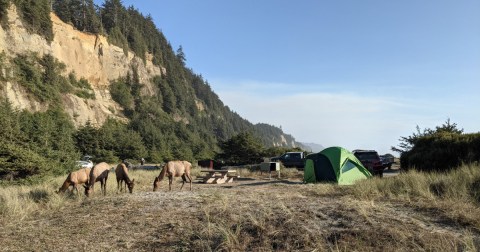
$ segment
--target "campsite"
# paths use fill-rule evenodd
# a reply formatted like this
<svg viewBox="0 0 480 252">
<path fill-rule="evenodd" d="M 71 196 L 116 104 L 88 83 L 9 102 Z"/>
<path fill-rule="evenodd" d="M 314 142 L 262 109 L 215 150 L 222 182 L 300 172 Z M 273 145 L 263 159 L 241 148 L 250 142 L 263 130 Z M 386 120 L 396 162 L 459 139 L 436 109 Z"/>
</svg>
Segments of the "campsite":
<svg viewBox="0 0 480 252">
<path fill-rule="evenodd" d="M 0 0 L 0 251 L 348 251 L 480 251 L 480 243 L 480 62 L 479 1 L 217 1 L 153 1 L 113 0 Z"/>
<path fill-rule="evenodd" d="M 402 173 L 394 177 L 365 179 L 349 187 L 330 183 L 303 184 L 303 172 L 295 169 L 283 169 L 281 178 L 245 169 L 237 170 L 240 177 L 231 183 L 219 184 L 206 184 L 194 181 L 192 191 L 184 189 L 180 191 L 181 179 L 175 179 L 172 191 L 168 191 L 168 181 L 162 181 L 158 192 L 152 192 L 153 178 L 158 175 L 158 170 L 132 170 L 129 175 L 137 181 L 133 194 L 117 192 L 113 175 L 107 183 L 107 196 L 102 197 L 98 185 L 93 196 L 88 198 L 82 195 L 69 194 L 59 195 L 54 192 L 63 182 L 64 176 L 36 186 L 13 186 L 0 189 L 1 211 L 0 221 L 1 225 L 0 236 L 3 251 L 45 250 L 50 251 L 192 251 L 352 251 L 398 251 L 413 250 L 470 251 L 479 245 L 480 239 L 479 209 L 463 196 L 459 198 L 460 191 L 446 191 L 443 196 L 430 191 L 430 186 L 442 184 L 457 188 L 462 186 L 449 184 L 467 174 L 478 173 L 478 166 L 465 166 L 453 175 L 436 177 L 415 172 Z M 192 172 L 194 178 L 201 176 L 200 170 L 197 166 Z M 460 183 L 468 184 L 472 181 L 465 180 Z"/>
</svg>

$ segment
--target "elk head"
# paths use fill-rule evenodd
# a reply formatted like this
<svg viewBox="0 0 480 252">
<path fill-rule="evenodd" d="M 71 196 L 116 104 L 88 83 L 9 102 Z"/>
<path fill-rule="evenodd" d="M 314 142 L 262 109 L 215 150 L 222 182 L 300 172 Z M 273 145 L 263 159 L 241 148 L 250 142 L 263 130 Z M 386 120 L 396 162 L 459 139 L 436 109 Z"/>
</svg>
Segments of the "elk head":
<svg viewBox="0 0 480 252">
<path fill-rule="evenodd" d="M 135 183 L 135 179 L 133 179 L 130 183 L 126 184 L 128 185 L 128 189 L 131 194 L 133 192 L 133 190 Z"/>
<path fill-rule="evenodd" d="M 85 194 L 88 198 L 92 192 L 93 194 L 93 188 L 92 186 L 84 185 L 83 185 L 85 189 Z"/>
<path fill-rule="evenodd" d="M 160 179 L 157 177 L 155 177 L 153 184 L 153 190 L 154 192 L 158 190 Z"/>
</svg>

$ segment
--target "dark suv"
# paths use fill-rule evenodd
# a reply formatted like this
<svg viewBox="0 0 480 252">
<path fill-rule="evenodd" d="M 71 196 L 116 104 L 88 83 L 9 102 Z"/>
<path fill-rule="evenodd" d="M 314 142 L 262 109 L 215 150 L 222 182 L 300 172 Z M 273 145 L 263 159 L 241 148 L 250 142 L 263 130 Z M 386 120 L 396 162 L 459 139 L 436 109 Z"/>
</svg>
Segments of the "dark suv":
<svg viewBox="0 0 480 252">
<path fill-rule="evenodd" d="M 375 150 L 354 150 L 353 153 L 357 158 L 362 163 L 364 167 L 368 169 L 372 175 L 377 175 L 381 177 L 383 177 L 383 173 L 384 167 L 378 154 Z"/>
</svg>

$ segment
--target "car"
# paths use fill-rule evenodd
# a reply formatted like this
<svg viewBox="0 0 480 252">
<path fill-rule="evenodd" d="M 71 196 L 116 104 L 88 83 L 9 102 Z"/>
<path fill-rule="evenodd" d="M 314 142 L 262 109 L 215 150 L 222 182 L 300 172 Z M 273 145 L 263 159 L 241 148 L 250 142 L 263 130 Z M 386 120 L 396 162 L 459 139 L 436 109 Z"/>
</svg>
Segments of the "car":
<svg viewBox="0 0 480 252">
<path fill-rule="evenodd" d="M 80 161 L 76 161 L 76 166 L 79 168 L 93 168 L 93 162 L 89 160 L 90 161 L 78 160 Z"/>
<path fill-rule="evenodd" d="M 286 167 L 295 167 L 298 169 L 303 169 L 304 167 L 305 157 L 305 153 L 303 152 L 287 152 L 282 155 L 277 157 L 270 158 L 272 162 L 280 162 Z"/>
<path fill-rule="evenodd" d="M 384 166 L 376 150 L 355 150 L 352 152 L 363 165 L 366 169 L 367 168 L 372 175 L 376 175 L 382 177 L 383 177 Z"/>
<path fill-rule="evenodd" d="M 386 155 L 381 155 L 380 158 L 383 166 L 389 170 L 391 169 L 393 164 L 395 163 L 394 158 L 394 156 L 390 154 L 384 154 Z"/>
</svg>

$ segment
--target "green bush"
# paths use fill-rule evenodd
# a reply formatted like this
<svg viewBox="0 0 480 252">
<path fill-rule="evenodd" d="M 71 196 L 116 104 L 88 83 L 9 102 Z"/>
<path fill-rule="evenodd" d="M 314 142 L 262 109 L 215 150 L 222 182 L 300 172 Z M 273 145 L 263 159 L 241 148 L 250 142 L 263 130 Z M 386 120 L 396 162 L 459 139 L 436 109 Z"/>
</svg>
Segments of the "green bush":
<svg viewBox="0 0 480 252">
<path fill-rule="evenodd" d="M 68 79 L 70 83 L 70 84 L 73 88 L 73 93 L 77 96 L 81 98 L 90 99 L 95 99 L 95 94 L 90 84 L 85 78 L 80 78 L 78 81 L 77 79 L 74 72 L 73 72 L 68 75 Z"/>
<path fill-rule="evenodd" d="M 133 107 L 133 100 L 134 100 L 129 86 L 124 78 L 121 78 L 116 81 L 112 82 L 110 86 L 110 92 L 113 100 L 119 104 L 125 109 L 132 109 Z"/>
<path fill-rule="evenodd" d="M 14 143 L 8 143 L 4 141 L 0 141 L 0 178 L 4 180 L 9 180 L 9 181 L 25 179 L 29 178 L 31 180 L 52 173 L 55 166 L 50 163 L 48 159 L 40 155 L 26 146 L 24 146 Z"/>
<path fill-rule="evenodd" d="M 402 153 L 401 158 L 401 164 L 404 169 L 408 169 L 412 167 L 419 170 L 426 171 L 444 171 L 453 169 L 460 166 L 464 163 L 480 162 L 480 133 L 471 134 L 467 134 L 444 132 L 441 132 L 421 137 L 418 140 L 411 150 Z"/>
</svg>

